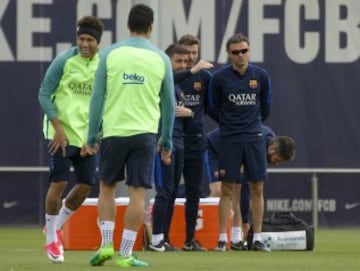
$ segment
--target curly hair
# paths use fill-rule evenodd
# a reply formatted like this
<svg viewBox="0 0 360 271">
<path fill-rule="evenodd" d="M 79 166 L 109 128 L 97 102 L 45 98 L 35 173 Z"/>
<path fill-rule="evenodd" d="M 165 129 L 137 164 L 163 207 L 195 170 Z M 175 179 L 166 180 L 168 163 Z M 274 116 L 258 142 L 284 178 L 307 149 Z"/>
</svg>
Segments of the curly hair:
<svg viewBox="0 0 360 271">
<path fill-rule="evenodd" d="M 104 26 L 103 22 L 98 19 L 97 17 L 93 16 L 85 16 L 78 21 L 77 26 L 80 27 L 92 27 L 94 28 L 102 34 L 104 27 Z"/>
</svg>

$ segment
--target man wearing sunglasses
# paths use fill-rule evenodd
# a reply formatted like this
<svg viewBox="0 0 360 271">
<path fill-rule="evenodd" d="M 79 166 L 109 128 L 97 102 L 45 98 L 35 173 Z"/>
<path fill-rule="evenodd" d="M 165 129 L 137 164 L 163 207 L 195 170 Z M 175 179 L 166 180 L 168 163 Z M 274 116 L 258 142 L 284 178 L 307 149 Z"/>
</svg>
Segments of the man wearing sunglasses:
<svg viewBox="0 0 360 271">
<path fill-rule="evenodd" d="M 217 251 L 226 251 L 227 240 L 226 230 L 229 211 L 231 207 L 231 198 L 236 184 L 241 184 L 243 177 L 240 170 L 242 165 L 247 174 L 252 202 L 251 206 L 254 232 L 252 249 L 260 251 L 271 251 L 263 245 L 261 237 L 264 210 L 263 183 L 267 179 L 266 162 L 266 149 L 261 124 L 269 115 L 271 95 L 270 82 L 267 72 L 260 68 L 249 63 L 250 44 L 247 37 L 242 34 L 236 34 L 228 39 L 226 47 L 231 64 L 226 66 L 214 74 L 209 89 L 209 104 L 212 116 L 219 124 L 221 143 L 219 158 L 219 179 L 222 183 L 219 205 L 219 219 L 220 233 Z"/>
</svg>

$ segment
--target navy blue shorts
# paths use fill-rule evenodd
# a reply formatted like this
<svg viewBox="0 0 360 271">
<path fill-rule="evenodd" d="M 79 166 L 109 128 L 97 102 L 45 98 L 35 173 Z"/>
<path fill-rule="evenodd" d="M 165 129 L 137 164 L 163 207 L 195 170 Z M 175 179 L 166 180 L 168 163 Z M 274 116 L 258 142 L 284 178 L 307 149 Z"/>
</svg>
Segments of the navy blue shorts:
<svg viewBox="0 0 360 271">
<path fill-rule="evenodd" d="M 222 141 L 221 146 L 220 152 L 219 159 L 220 168 L 219 177 L 221 181 L 230 182 L 240 183 L 244 182 L 243 179 L 243 174 L 241 174 L 241 165 L 245 166 L 244 167 L 244 172 L 246 172 L 247 181 L 250 182 L 265 181 L 267 178 L 267 172 L 266 168 L 267 164 L 266 159 L 266 151 L 265 140 L 254 142 L 245 142 L 241 143 L 227 142 Z"/>
<path fill-rule="evenodd" d="M 126 169 L 126 184 L 129 186 L 151 188 L 153 181 L 152 179 L 154 167 L 154 162 L 156 150 L 156 134 L 142 134 L 126 137 L 110 137 L 102 139 L 100 150 L 100 164 L 99 168 L 100 180 L 108 184 L 117 182 L 125 179 L 125 167 Z"/>
<path fill-rule="evenodd" d="M 63 157 L 61 149 L 58 150 L 53 156 L 49 156 L 49 170 L 50 168 L 49 182 L 70 181 L 70 167 L 73 166 L 76 180 L 77 183 L 82 183 L 87 184 L 91 186 L 94 185 L 96 178 L 96 169 L 97 163 L 96 156 L 92 156 L 80 157 L 80 148 L 72 146 L 66 146 L 66 157 Z M 48 143 L 51 141 L 47 141 L 47 145 Z"/>
</svg>

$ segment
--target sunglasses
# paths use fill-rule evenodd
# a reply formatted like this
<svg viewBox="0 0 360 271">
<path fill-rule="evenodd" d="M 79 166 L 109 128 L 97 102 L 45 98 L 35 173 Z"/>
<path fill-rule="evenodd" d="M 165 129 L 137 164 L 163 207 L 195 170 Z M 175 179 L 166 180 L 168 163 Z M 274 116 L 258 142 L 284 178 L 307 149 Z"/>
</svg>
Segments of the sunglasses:
<svg viewBox="0 0 360 271">
<path fill-rule="evenodd" d="M 236 50 L 231 51 L 229 52 L 233 55 L 239 55 L 241 53 L 242 54 L 246 54 L 249 50 L 247 47 L 246 49 Z"/>
</svg>

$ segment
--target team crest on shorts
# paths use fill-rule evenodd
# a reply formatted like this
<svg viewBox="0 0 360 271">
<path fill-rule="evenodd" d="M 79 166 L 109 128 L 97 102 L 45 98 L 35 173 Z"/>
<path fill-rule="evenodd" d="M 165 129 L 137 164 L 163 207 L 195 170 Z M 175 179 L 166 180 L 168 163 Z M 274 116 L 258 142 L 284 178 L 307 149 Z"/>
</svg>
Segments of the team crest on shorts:
<svg viewBox="0 0 360 271">
<path fill-rule="evenodd" d="M 256 89 L 258 85 L 258 83 L 256 79 L 252 79 L 254 80 L 250 80 L 249 83 L 249 87 L 252 89 Z"/>
<path fill-rule="evenodd" d="M 202 87 L 201 82 L 194 82 L 193 87 L 196 91 L 201 91 Z"/>
<path fill-rule="evenodd" d="M 226 170 L 224 169 L 220 169 L 219 173 L 220 171 L 219 177 L 224 177 L 226 174 Z"/>
</svg>

